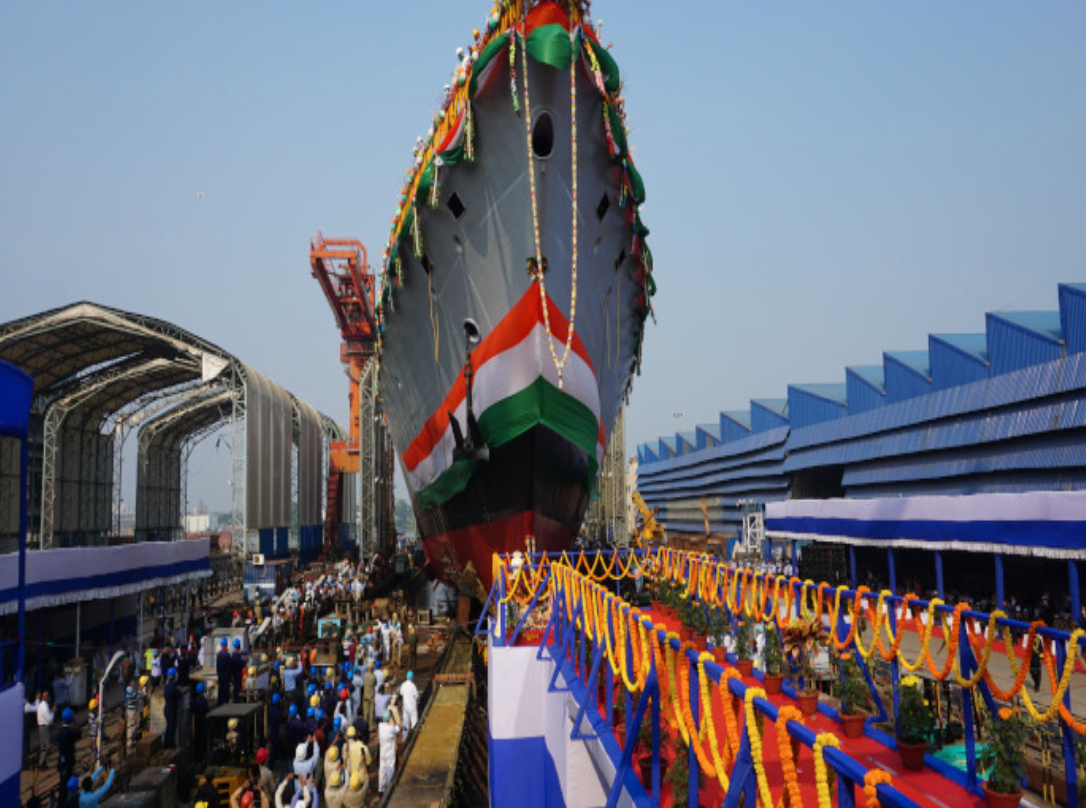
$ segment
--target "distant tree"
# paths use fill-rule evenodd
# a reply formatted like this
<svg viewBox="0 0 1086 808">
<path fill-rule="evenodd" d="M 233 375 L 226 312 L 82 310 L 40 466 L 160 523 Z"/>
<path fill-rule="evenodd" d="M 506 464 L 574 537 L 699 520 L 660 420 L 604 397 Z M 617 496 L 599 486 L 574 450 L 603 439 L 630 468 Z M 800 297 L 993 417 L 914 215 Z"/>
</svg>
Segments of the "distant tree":
<svg viewBox="0 0 1086 808">
<path fill-rule="evenodd" d="M 398 533 L 403 533 L 412 534 L 416 532 L 416 523 L 415 518 L 411 504 L 404 500 L 396 499 L 395 506 L 395 525 Z"/>
</svg>

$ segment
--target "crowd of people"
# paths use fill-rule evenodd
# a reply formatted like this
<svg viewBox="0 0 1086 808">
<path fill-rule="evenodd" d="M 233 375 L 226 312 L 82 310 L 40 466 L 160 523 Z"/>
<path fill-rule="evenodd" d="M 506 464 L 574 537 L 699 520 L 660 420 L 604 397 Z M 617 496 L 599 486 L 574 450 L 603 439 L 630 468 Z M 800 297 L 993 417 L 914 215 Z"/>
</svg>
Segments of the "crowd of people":
<svg viewBox="0 0 1086 808">
<path fill-rule="evenodd" d="M 151 696 L 161 687 L 162 747 L 175 749 L 181 736 L 190 738 L 192 762 L 206 772 L 183 804 L 195 808 L 225 808 L 218 793 L 224 767 L 244 770 L 243 784 L 233 790 L 228 804 L 234 808 L 286 808 L 298 805 L 360 808 L 391 787 L 401 746 L 418 724 L 420 694 L 415 678 L 419 637 L 405 610 L 390 608 L 371 613 L 366 597 L 373 568 L 340 564 L 333 573 L 300 579 L 279 596 L 254 603 L 251 611 L 232 611 L 216 622 L 212 613 L 180 643 L 169 632 L 159 631 L 145 653 L 128 652 L 122 661 L 124 730 L 122 748 L 130 755 L 149 728 Z M 53 739 L 54 715 L 46 692 L 27 702 L 27 716 L 36 720 L 39 736 L 39 766 L 44 766 L 50 748 L 56 748 L 60 783 L 57 806 L 93 808 L 113 784 L 114 771 L 99 771 L 77 777 L 75 747 L 83 732 L 73 728 L 71 708 L 60 714 L 61 727 Z M 251 734 L 232 717 L 224 737 L 209 737 L 208 716 L 216 707 L 233 703 L 260 704 L 263 718 Z M 334 640 L 317 639 L 319 619 L 336 613 L 336 606 L 346 601 L 355 605 L 346 616 L 336 615 Z M 212 670 L 201 670 L 199 661 L 216 624 L 238 630 L 215 641 Z M 89 732 L 96 741 L 99 735 L 93 700 Z M 187 713 L 181 710 L 183 691 L 191 686 Z M 189 722 L 185 736 L 178 727 L 181 719 Z"/>
</svg>

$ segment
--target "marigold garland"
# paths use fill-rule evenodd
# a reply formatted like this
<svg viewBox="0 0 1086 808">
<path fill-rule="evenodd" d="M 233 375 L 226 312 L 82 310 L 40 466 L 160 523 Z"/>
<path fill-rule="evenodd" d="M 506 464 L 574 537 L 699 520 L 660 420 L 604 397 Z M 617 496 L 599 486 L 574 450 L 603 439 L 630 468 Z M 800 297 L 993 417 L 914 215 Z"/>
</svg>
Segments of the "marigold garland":
<svg viewBox="0 0 1086 808">
<path fill-rule="evenodd" d="M 892 785 L 892 776 L 884 770 L 880 769 L 871 769 L 865 775 L 864 780 L 863 791 L 865 798 L 866 808 L 880 808 L 881 804 L 877 791 L 878 784 Z"/>
<path fill-rule="evenodd" d="M 832 808 L 832 802 L 829 785 L 829 773 L 824 758 L 823 749 L 829 746 L 840 750 L 840 741 L 836 736 L 830 733 L 819 733 L 813 748 L 815 764 L 816 784 L 817 794 L 820 808 Z"/>
<path fill-rule="evenodd" d="M 756 698 L 765 698 L 765 691 L 760 688 L 748 687 L 745 693 L 745 728 L 755 771 L 760 801 L 764 808 L 773 808 L 774 805 L 769 787 L 764 764 L 764 757 L 761 733 L 761 723 L 757 716 L 753 701 Z"/>
<path fill-rule="evenodd" d="M 776 722 L 776 734 L 783 780 L 785 785 L 788 808 L 802 808 L 803 804 L 802 793 L 798 780 L 798 774 L 792 741 L 787 729 L 787 724 L 789 720 L 804 724 L 803 715 L 797 708 L 791 705 L 787 705 L 780 708 Z"/>
<path fill-rule="evenodd" d="M 708 728 L 709 745 L 712 757 L 712 765 L 711 769 L 715 774 L 724 792 L 727 793 L 730 784 L 725 763 L 720 753 L 717 729 L 713 717 L 712 704 L 709 685 L 709 678 L 705 670 L 705 662 L 713 659 L 712 654 L 703 653 L 699 656 L 698 665 L 699 688 L 701 704 L 705 705 L 703 720 Z M 724 743 L 728 743 L 727 738 Z"/>
</svg>

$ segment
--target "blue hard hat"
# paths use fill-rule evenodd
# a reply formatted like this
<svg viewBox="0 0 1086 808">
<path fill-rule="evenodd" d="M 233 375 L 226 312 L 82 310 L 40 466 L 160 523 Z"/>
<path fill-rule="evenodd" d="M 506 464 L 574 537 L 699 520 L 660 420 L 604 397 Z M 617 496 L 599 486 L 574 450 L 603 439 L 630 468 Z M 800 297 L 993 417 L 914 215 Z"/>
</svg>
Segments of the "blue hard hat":
<svg viewBox="0 0 1086 808">
<path fill-rule="evenodd" d="M 220 641 L 220 646 L 224 648 L 228 646 L 228 641 L 224 636 Z"/>
<path fill-rule="evenodd" d="M 319 709 L 319 708 L 315 710 L 315 717 L 318 721 L 319 720 L 323 719 L 324 715 L 323 710 Z"/>
<path fill-rule="evenodd" d="M 414 676 L 413 671 L 408 671 L 405 677 L 409 680 L 413 680 Z"/>
<path fill-rule="evenodd" d="M 65 708 L 61 714 L 62 722 L 67 723 L 71 722 L 74 716 L 73 711 L 69 708 Z"/>
<path fill-rule="evenodd" d="M 312 696 L 316 691 L 316 686 L 313 682 L 308 685 L 307 691 L 308 695 Z"/>
<path fill-rule="evenodd" d="M 79 780 L 77 776 L 72 776 L 67 782 L 67 789 L 70 793 L 79 792 Z"/>
<path fill-rule="evenodd" d="M 271 702 L 272 704 L 276 704 L 280 701 L 280 697 L 279 693 L 273 693 L 271 698 Z"/>
<path fill-rule="evenodd" d="M 167 673 L 167 677 L 175 677 L 179 674 L 177 674 L 177 670 L 172 667 L 168 669 Z"/>
<path fill-rule="evenodd" d="M 199 682 L 196 686 L 196 693 L 201 694 L 205 692 L 206 687 L 203 682 Z"/>
<path fill-rule="evenodd" d="M 337 731 L 341 728 L 343 721 L 341 716 L 336 716 L 334 720 L 334 727 Z"/>
<path fill-rule="evenodd" d="M 343 663 L 343 671 L 349 673 L 351 669 L 351 664 L 348 660 Z"/>
<path fill-rule="evenodd" d="M 297 708 L 295 704 L 290 704 L 288 710 L 288 715 L 292 717 L 297 714 Z"/>
<path fill-rule="evenodd" d="M 376 669 L 380 669 L 382 665 L 381 661 L 376 659 L 375 666 Z"/>
<path fill-rule="evenodd" d="M 274 661 L 272 665 L 272 669 L 278 671 L 280 667 L 280 665 L 278 661 Z"/>
<path fill-rule="evenodd" d="M 326 690 L 328 689 L 332 689 L 333 685 L 333 683 L 331 679 L 324 681 L 324 686 Z"/>
<path fill-rule="evenodd" d="M 241 642 L 239 638 L 235 638 L 233 641 L 233 646 L 236 650 L 241 648 Z"/>
<path fill-rule="evenodd" d="M 306 714 L 308 718 L 313 718 L 315 715 L 315 708 L 311 707 L 310 706 L 307 710 Z"/>
</svg>

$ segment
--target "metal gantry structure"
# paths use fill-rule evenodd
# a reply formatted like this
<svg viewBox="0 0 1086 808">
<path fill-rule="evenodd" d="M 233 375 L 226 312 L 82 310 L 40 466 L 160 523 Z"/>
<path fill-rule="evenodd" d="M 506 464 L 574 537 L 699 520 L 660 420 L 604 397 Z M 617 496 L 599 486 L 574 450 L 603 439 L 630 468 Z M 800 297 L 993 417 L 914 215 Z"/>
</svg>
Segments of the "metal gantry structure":
<svg viewBox="0 0 1086 808">
<path fill-rule="evenodd" d="M 332 311 L 342 338 L 340 358 L 345 366 L 349 382 L 349 435 L 346 441 L 333 441 L 329 447 L 326 513 L 325 550 L 329 551 L 336 541 L 333 527 L 339 520 L 345 493 L 344 474 L 358 473 L 359 538 L 361 554 L 368 557 L 388 546 L 393 536 L 393 452 L 378 399 L 376 298 L 376 279 L 368 263 L 365 247 L 357 240 L 325 239 L 319 231 L 311 241 L 310 272 L 318 282 Z"/>
<path fill-rule="evenodd" d="M 326 442 L 343 436 L 343 430 L 311 407 L 221 348 L 168 322 L 83 301 L 0 325 L 0 357 L 35 379 L 30 439 L 29 530 L 34 548 L 105 545 L 125 541 L 170 540 L 184 536 L 188 463 L 195 446 L 225 428 L 231 455 L 232 530 L 235 548 L 242 553 L 253 538 L 283 554 L 288 551 L 288 531 L 318 533 L 323 492 L 322 458 Z M 133 472 L 125 459 L 127 438 L 137 434 L 135 531 L 129 538 L 122 523 L 122 497 Z M 17 480 L 18 460 L 8 445 L 0 444 L 0 491 L 9 491 Z M 8 546 L 18 534 L 11 508 L 0 511 L 0 542 Z M 303 525 L 292 524 L 291 505 L 300 508 Z"/>
<path fill-rule="evenodd" d="M 624 418 L 624 409 L 620 409 L 607 443 L 597 482 L 597 495 L 591 503 L 586 514 L 585 524 L 588 535 L 611 546 L 626 548 L 629 544 L 628 505 Z"/>
</svg>

